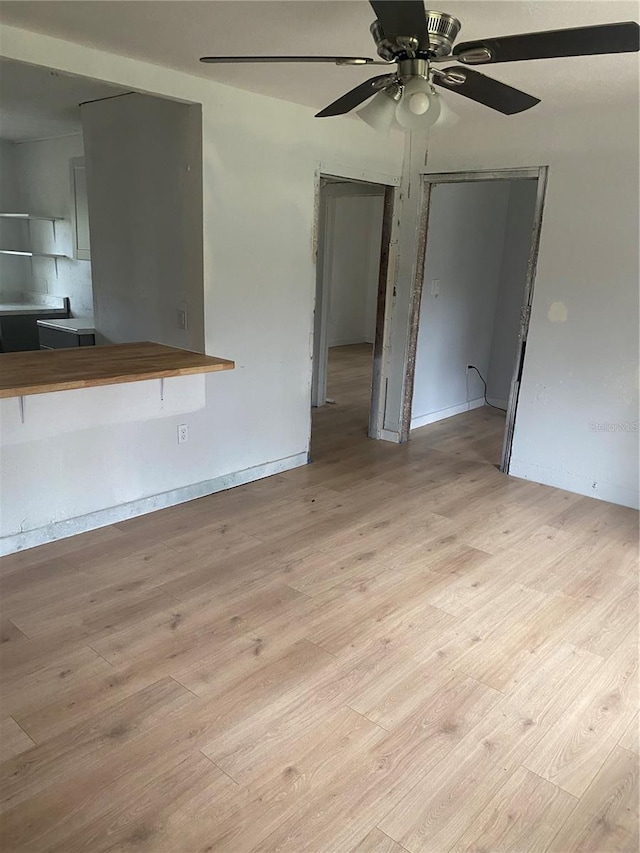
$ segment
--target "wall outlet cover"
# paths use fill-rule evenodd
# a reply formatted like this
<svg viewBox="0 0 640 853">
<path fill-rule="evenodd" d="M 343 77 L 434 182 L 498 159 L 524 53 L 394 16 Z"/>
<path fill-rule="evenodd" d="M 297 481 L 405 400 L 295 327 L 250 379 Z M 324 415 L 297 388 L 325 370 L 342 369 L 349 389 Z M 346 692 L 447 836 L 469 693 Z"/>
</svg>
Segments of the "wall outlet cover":
<svg viewBox="0 0 640 853">
<path fill-rule="evenodd" d="M 187 330 L 188 326 L 188 321 L 187 310 L 183 308 L 178 308 L 176 314 L 177 324 L 177 328 L 181 330 Z"/>
</svg>

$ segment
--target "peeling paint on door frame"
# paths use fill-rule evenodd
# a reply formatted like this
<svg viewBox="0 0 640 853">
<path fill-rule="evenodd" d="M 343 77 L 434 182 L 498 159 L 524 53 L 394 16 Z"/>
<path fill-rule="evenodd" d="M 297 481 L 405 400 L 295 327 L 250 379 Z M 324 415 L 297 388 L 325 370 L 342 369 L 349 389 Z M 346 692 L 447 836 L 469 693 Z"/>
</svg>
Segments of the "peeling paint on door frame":
<svg viewBox="0 0 640 853">
<path fill-rule="evenodd" d="M 397 191 L 400 181 L 399 176 L 353 169 L 348 167 L 319 163 L 314 173 L 314 221 L 312 233 L 312 253 L 316 266 L 317 276 L 322 274 L 321 244 L 322 240 L 324 207 L 321 197 L 322 179 L 340 179 L 358 184 L 374 185 L 384 189 L 384 201 L 375 339 L 372 369 L 372 389 L 369 422 L 369 437 L 379 440 L 382 436 L 386 395 L 383 387 L 384 363 L 389 333 L 389 320 L 395 271 L 395 253 L 397 249 L 396 217 Z M 313 362 L 312 369 L 311 399 L 313 404 L 317 402 L 318 390 L 316 386 L 318 365 L 314 362 L 323 357 L 319 350 L 320 338 L 318 311 L 322 311 L 322 305 L 317 303 L 318 286 L 316 280 L 316 298 L 314 302 L 313 340 L 311 349 Z"/>
<path fill-rule="evenodd" d="M 548 177 L 549 166 L 538 167 L 496 170 L 437 173 L 422 172 L 422 187 L 423 197 L 418 239 L 418 253 L 409 327 L 409 356 L 407 363 L 402 415 L 401 434 L 408 437 L 411 421 L 416 352 L 420 309 L 428 235 L 429 214 L 432 189 L 437 184 L 466 182 L 529 179 L 537 179 L 537 194 L 532 229 L 531 246 L 528 260 L 515 367 L 510 390 L 500 471 L 508 473 L 510 464 L 516 413 L 528 335 L 534 286 Z"/>
</svg>

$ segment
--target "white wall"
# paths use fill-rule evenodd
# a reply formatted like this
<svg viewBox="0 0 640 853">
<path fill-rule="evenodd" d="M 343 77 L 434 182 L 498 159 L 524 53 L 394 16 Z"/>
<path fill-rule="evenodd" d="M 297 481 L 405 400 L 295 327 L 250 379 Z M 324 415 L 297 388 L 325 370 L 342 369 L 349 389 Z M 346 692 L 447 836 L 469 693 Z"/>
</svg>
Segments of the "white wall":
<svg viewBox="0 0 640 853">
<path fill-rule="evenodd" d="M 424 283 L 420 314 L 412 412 L 412 428 L 465 410 L 471 405 L 482 404 L 483 386 L 475 371 L 467 374 L 467 365 L 474 364 L 487 379 L 500 281 L 511 181 L 437 184 L 432 189 L 424 273 Z M 433 293 L 432 280 L 439 280 L 439 294 Z"/>
<path fill-rule="evenodd" d="M 22 530 L 29 531 L 46 524 L 40 508 L 46 495 L 50 520 L 60 522 L 124 499 L 113 487 L 113 466 L 127 460 L 121 479 L 128 501 L 138 501 L 152 495 L 248 472 L 254 478 L 277 467 L 303 464 L 309 446 L 312 322 L 315 293 L 316 189 L 319 171 L 357 178 L 399 176 L 401 168 L 402 139 L 389 141 L 355 119 L 315 120 L 312 109 L 237 90 L 175 71 L 5 26 L 0 50 L 8 57 L 94 77 L 139 90 L 203 104 L 205 346 L 208 353 L 235 359 L 236 370 L 205 378 L 205 408 L 187 418 L 191 436 L 174 465 L 165 465 L 165 454 L 177 452 L 174 420 L 161 418 L 93 428 L 89 442 L 69 441 L 69 451 L 75 446 L 74 464 L 44 470 L 37 462 L 56 451 L 57 443 L 25 433 L 19 456 L 7 453 L 2 461 L 2 501 L 20 506 Z M 6 537 L 20 533 L 16 513 L 2 513 L 2 532 Z M 15 400 L 3 400 L 0 406 L 1 417 L 14 417 Z M 65 391 L 51 396 L 51 405 L 64 410 Z M 10 542 L 17 548 L 34 539 L 19 535 Z M 96 389 L 90 405 L 107 405 Z"/>
<path fill-rule="evenodd" d="M 69 162 L 72 157 L 83 157 L 83 143 L 81 134 L 61 138 L 24 142 L 15 145 L 16 169 L 20 211 L 64 217 L 64 221 L 56 224 L 55 242 L 52 223 L 36 220 L 29 224 L 31 246 L 34 251 L 59 252 L 71 256 L 73 252 L 71 224 L 72 194 Z M 92 311 L 91 262 L 70 257 L 56 261 L 48 258 L 33 258 L 31 263 L 25 260 L 25 289 L 70 298 L 72 316 L 90 316 Z"/>
<path fill-rule="evenodd" d="M 429 160 L 430 172 L 526 167 L 549 165 L 549 176 L 531 318 L 510 468 L 514 475 L 630 506 L 638 506 L 638 186 L 638 92 L 629 101 L 599 108 L 597 121 L 589 108 L 546 114 L 544 103 L 530 111 L 507 119 L 478 107 L 478 122 L 465 121 L 464 131 L 434 133 Z"/>
<path fill-rule="evenodd" d="M 19 202 L 18 189 L 16 177 L 16 169 L 15 156 L 16 148 L 15 143 L 5 140 L 0 139 L 0 189 L 2 197 L 3 212 L 19 212 L 12 209 Z"/>
<path fill-rule="evenodd" d="M 332 232 L 326 236 L 327 243 L 331 248 L 331 255 L 328 259 L 330 280 L 330 302 L 328 340 L 330 347 L 367 342 L 373 343 L 375 335 L 376 313 L 384 199 L 384 195 L 337 195 L 331 199 L 332 213 L 328 227 Z"/>
<path fill-rule="evenodd" d="M 134 93 L 91 102 L 81 106 L 85 151 L 93 275 L 93 298 L 97 344 L 149 340 L 194 350 L 204 349 L 204 308 L 202 262 L 202 130 L 200 107 Z M 186 311 L 186 329 L 178 321 L 178 312 Z"/>
<path fill-rule="evenodd" d="M 487 377 L 487 399 L 494 405 L 506 408 L 515 365 L 521 313 L 527 276 L 527 269 L 531 246 L 537 191 L 537 180 L 526 179 L 510 182 L 510 186 L 503 254 Z"/>
<path fill-rule="evenodd" d="M 17 146 L 10 141 L 0 140 L 0 212 L 20 212 L 20 201 L 17 182 L 17 161 L 16 156 Z M 0 254 L 0 302 L 4 294 L 10 299 L 12 294 L 22 289 L 23 283 L 30 278 L 30 263 L 24 259 Z M 14 220 L 0 219 L 0 248 L 19 249 L 27 246 L 27 233 L 25 224 Z"/>
</svg>

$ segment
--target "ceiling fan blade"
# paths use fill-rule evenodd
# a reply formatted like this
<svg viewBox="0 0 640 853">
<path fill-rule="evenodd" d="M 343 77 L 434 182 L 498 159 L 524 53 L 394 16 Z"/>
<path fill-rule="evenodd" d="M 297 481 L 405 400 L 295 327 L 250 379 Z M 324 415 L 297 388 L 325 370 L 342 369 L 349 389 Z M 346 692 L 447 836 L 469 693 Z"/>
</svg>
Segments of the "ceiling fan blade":
<svg viewBox="0 0 640 853">
<path fill-rule="evenodd" d="M 396 75 L 379 75 L 359 85 L 342 96 L 314 116 L 317 117 L 327 117 L 341 115 L 347 113 L 384 88 L 396 79 Z"/>
<path fill-rule="evenodd" d="M 457 66 L 451 66 L 442 70 L 442 74 L 455 76 L 460 78 L 464 76 L 464 81 L 454 82 L 439 73 L 433 77 L 433 83 L 482 104 L 506 115 L 512 115 L 529 109 L 541 101 L 530 95 L 471 69 Z"/>
<path fill-rule="evenodd" d="M 374 64 L 374 59 L 363 57 L 323 56 L 234 56 L 205 56 L 200 58 L 200 62 L 212 64 L 237 63 L 330 63 L 338 65 L 357 65 Z"/>
<path fill-rule="evenodd" d="M 634 22 L 617 23 L 493 38 L 458 44 L 453 51 L 455 57 L 466 64 L 481 64 L 563 57 L 631 52 L 637 52 L 640 48 L 640 26 Z"/>
<path fill-rule="evenodd" d="M 428 44 L 428 35 L 424 2 L 420 0 L 370 0 L 370 4 L 383 29 L 386 38 L 393 41 L 398 36 L 413 36 L 417 38 L 421 47 L 426 48 Z"/>
</svg>

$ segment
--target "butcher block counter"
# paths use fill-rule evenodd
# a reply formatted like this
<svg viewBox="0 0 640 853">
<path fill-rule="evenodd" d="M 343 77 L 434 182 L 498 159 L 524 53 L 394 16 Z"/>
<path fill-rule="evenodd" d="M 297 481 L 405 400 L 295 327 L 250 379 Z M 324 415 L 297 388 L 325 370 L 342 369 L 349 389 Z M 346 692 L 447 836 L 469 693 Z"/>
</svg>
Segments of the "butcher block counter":
<svg viewBox="0 0 640 853">
<path fill-rule="evenodd" d="M 233 361 L 151 342 L 134 343 L 72 349 L 46 350 L 0 354 L 0 398 L 17 397 L 105 385 L 127 383 L 153 379 L 229 370 L 236 366 Z"/>
</svg>

